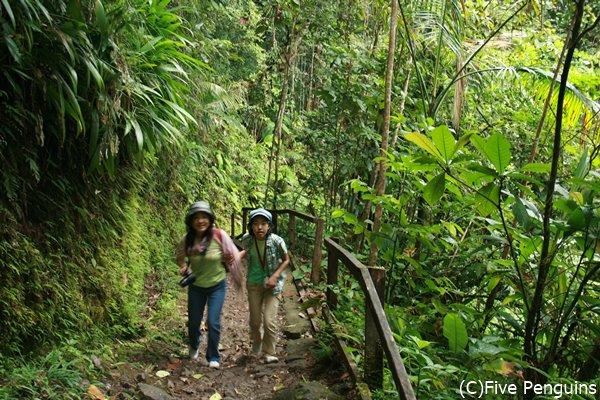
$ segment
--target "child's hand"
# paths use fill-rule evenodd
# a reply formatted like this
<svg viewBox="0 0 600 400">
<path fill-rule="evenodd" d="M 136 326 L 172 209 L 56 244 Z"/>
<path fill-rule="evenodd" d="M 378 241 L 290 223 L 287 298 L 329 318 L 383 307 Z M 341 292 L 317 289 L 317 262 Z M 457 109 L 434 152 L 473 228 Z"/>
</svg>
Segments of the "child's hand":
<svg viewBox="0 0 600 400">
<path fill-rule="evenodd" d="M 179 271 L 180 275 L 185 275 L 186 271 L 188 270 L 188 266 L 184 264 L 182 267 L 181 265 Z"/>
<path fill-rule="evenodd" d="M 265 287 L 270 288 L 275 288 L 275 287 L 277 284 L 277 280 L 278 278 L 273 275 L 271 275 L 268 280 L 265 281 Z"/>
</svg>

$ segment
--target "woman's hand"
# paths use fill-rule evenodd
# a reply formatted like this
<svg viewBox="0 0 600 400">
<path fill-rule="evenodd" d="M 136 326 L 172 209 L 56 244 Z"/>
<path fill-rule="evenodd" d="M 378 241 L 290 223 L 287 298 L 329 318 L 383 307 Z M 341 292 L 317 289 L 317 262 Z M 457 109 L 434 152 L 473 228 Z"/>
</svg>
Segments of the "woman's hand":
<svg viewBox="0 0 600 400">
<path fill-rule="evenodd" d="M 185 275 L 188 269 L 188 266 L 185 264 L 181 266 L 180 267 L 179 271 L 180 275 Z"/>
</svg>

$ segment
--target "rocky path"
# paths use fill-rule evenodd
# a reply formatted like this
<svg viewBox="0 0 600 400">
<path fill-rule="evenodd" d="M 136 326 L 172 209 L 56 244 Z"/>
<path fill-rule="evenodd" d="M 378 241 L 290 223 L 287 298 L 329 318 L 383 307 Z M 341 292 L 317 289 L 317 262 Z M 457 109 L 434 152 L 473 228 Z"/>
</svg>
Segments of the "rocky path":
<svg viewBox="0 0 600 400">
<path fill-rule="evenodd" d="M 353 398 L 346 372 L 335 360 L 335 355 L 329 359 L 315 356 L 318 346 L 309 321 L 299 307 L 297 292 L 288 275 L 279 316 L 281 332 L 277 348 L 279 363 L 265 364 L 263 360 L 249 356 L 248 313 L 246 293 L 239 293 L 229 287 L 222 320 L 221 352 L 222 360 L 220 369 L 210 369 L 203 357 L 206 342 L 204 337 L 200 349 L 200 360 L 192 361 L 187 357 L 186 332 L 186 296 L 182 293 L 178 302 L 179 315 L 173 318 L 177 326 L 164 327 L 182 332 L 180 344 L 151 340 L 134 347 L 127 355 L 128 362 L 112 366 L 110 371 L 111 381 L 107 385 L 109 399 L 145 399 L 158 400 L 181 399 L 207 400 L 234 399 L 319 399 Z"/>
</svg>

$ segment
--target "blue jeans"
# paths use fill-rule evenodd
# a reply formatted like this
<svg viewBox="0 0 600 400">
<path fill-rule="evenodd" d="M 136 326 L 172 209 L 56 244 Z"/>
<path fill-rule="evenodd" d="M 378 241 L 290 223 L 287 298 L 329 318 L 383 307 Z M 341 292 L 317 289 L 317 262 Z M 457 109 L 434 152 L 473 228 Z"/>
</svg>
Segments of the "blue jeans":
<svg viewBox="0 0 600 400">
<path fill-rule="evenodd" d="M 207 288 L 202 288 L 191 284 L 188 288 L 188 334 L 190 347 L 196 349 L 199 347 L 201 336 L 201 323 L 203 319 L 205 306 L 207 305 L 207 318 L 208 338 L 206 354 L 206 360 L 220 362 L 219 346 L 221 327 L 221 316 L 227 288 L 227 280 L 225 279 L 213 287 Z"/>
</svg>

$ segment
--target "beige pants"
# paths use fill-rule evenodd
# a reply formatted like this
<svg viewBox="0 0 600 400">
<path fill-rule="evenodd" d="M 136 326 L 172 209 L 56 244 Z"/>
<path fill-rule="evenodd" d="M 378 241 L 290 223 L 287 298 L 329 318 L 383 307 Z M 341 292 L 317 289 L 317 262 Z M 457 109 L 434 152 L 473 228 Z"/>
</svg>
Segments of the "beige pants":
<svg viewBox="0 0 600 400">
<path fill-rule="evenodd" d="M 252 343 L 252 348 L 255 352 L 259 352 L 261 348 L 264 353 L 270 355 L 276 356 L 275 346 L 277 339 L 277 317 L 279 302 L 279 297 L 272 294 L 273 289 L 265 288 L 261 285 L 247 284 L 250 318 L 250 336 Z"/>
</svg>

